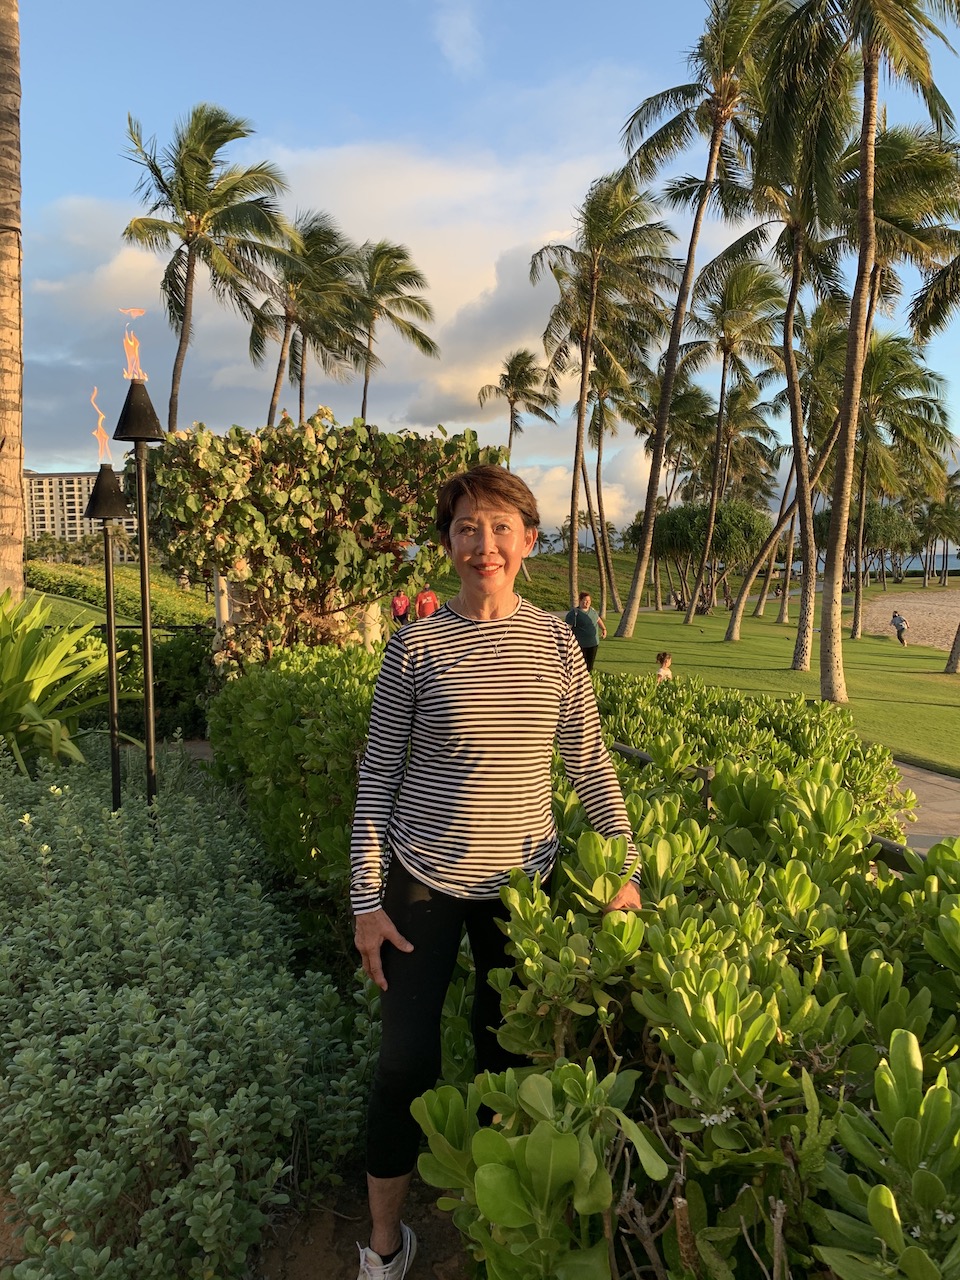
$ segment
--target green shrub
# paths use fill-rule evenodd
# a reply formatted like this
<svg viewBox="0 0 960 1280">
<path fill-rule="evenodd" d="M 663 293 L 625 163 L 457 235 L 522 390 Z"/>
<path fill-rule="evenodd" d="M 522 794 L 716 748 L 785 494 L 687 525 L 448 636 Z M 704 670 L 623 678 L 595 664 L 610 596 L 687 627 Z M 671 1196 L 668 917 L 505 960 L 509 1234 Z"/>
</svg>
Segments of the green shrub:
<svg viewBox="0 0 960 1280">
<path fill-rule="evenodd" d="M 428 1092 L 415 1106 L 431 1150 L 419 1164 L 424 1178 L 454 1194 L 443 1199 L 475 1255 L 498 1280 L 542 1280 L 564 1274 L 608 1278 L 614 1253 L 622 1276 L 641 1263 L 671 1280 L 763 1275 L 822 1279 L 826 1262 L 838 1280 L 948 1279 L 960 1264 L 960 1063 L 956 1013 L 960 994 L 960 838 L 937 845 L 926 860 L 907 854 L 907 872 L 891 874 L 870 839 L 890 804 L 859 802 L 844 784 L 844 764 L 825 759 L 797 760 L 789 777 L 757 752 L 749 759 L 721 758 L 709 809 L 694 786 L 669 787 L 660 768 L 623 772 L 626 797 L 641 861 L 643 909 L 636 914 L 601 912 L 622 879 L 623 845 L 589 832 L 576 798 L 559 786 L 555 799 L 565 853 L 551 898 L 519 874 L 505 894 L 512 967 L 494 975 L 506 1021 L 500 1043 L 536 1063 L 514 1077 L 483 1077 L 454 1105 L 449 1088 Z M 583 1101 L 605 1069 L 605 1088 L 664 1164 L 659 1172 L 626 1127 L 598 1153 L 606 1170 L 584 1178 L 596 1140 Z M 574 1209 L 563 1231 L 542 1231 L 566 1200 Z M 475 1117 L 481 1101 L 496 1113 L 492 1130 L 481 1137 Z M 506 1140 L 511 1155 L 492 1173 L 489 1159 Z M 682 742 L 664 762 L 666 770 L 684 766 Z M 578 1138 L 581 1162 L 573 1161 L 570 1134 Z"/>
<path fill-rule="evenodd" d="M 259 852 L 227 796 L 204 789 L 181 756 L 161 759 L 163 784 L 153 812 L 135 795 L 115 815 L 108 810 L 109 773 L 104 767 L 49 771 L 35 781 L 19 778 L 0 760 L 0 1112 L 0 1181 L 15 1197 L 19 1216 L 29 1223 L 24 1241 L 27 1257 L 12 1272 L 17 1279 L 238 1277 L 269 1213 L 299 1180 L 331 1179 L 357 1138 L 373 1035 L 367 999 L 346 1005 L 320 974 L 292 975 L 288 922 L 257 886 Z"/>
<path fill-rule="evenodd" d="M 78 717 L 105 697 L 99 686 L 107 666 L 106 647 L 93 635 L 91 626 L 48 629 L 49 610 L 39 603 L 13 605 L 9 592 L 0 595 L 0 746 L 5 746 L 23 773 L 39 756 L 61 757 L 81 762 L 83 758 L 72 737 Z"/>
<path fill-rule="evenodd" d="M 153 632 L 153 643 L 155 732 L 158 740 L 202 738 L 206 736 L 206 707 L 220 681 L 212 656 L 213 630 L 199 629 L 173 633 Z M 117 630 L 121 656 L 118 665 L 121 697 L 119 708 L 119 727 L 122 733 L 140 741 L 144 738 L 142 644 L 140 631 L 122 627 Z M 107 712 L 103 707 L 84 717 L 84 727 L 105 728 L 109 723 Z"/>
<path fill-rule="evenodd" d="M 270 662 L 225 685 L 212 702 L 208 713 L 209 735 L 221 779 L 245 793 L 250 815 L 280 869 L 301 879 L 309 891 L 303 922 L 331 967 L 353 962 L 352 925 L 349 903 L 349 845 L 359 761 L 365 744 L 374 685 L 381 661 L 380 653 L 369 654 L 358 648 L 299 647 L 278 653 Z"/>
<path fill-rule="evenodd" d="M 76 599 L 101 609 L 106 607 L 106 590 L 102 568 L 37 561 L 27 561 L 24 566 L 25 584 L 37 591 Z M 175 577 L 151 566 L 151 618 L 155 626 L 185 626 L 208 623 L 212 620 L 213 606 L 205 600 L 203 589 L 186 590 L 178 586 Z M 140 596 L 139 571 L 136 565 L 117 565 L 115 569 L 115 602 L 118 616 L 131 621 L 140 621 Z"/>
</svg>

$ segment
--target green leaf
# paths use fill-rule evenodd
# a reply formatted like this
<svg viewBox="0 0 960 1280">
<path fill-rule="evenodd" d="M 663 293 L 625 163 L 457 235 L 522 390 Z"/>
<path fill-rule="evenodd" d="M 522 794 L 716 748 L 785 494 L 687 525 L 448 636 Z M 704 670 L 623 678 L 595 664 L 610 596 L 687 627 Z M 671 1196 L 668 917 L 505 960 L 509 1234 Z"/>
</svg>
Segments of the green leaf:
<svg viewBox="0 0 960 1280">
<path fill-rule="evenodd" d="M 561 1133 L 552 1123 L 541 1121 L 536 1124 L 525 1145 L 526 1164 L 537 1200 L 545 1209 L 563 1191 L 569 1199 L 569 1186 L 574 1180 L 580 1168 L 580 1146 L 577 1136 L 571 1132 Z"/>
<path fill-rule="evenodd" d="M 533 1225 L 534 1219 L 527 1205 L 527 1196 L 515 1168 L 496 1165 L 485 1165 L 477 1170 L 475 1181 L 475 1191 L 478 1209 L 489 1221 L 508 1228 L 519 1228 Z"/>
</svg>

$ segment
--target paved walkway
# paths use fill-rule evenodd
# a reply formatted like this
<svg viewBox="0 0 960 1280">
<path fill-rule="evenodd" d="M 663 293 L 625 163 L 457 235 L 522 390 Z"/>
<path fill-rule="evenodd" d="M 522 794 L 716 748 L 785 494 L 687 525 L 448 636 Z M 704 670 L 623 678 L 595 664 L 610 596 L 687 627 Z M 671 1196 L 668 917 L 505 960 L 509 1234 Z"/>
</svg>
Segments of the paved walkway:
<svg viewBox="0 0 960 1280">
<path fill-rule="evenodd" d="M 960 836 L 960 779 L 897 762 L 905 785 L 917 795 L 918 803 L 915 811 L 918 821 L 907 824 L 906 843 L 914 850 L 925 852 L 941 838 Z"/>
</svg>

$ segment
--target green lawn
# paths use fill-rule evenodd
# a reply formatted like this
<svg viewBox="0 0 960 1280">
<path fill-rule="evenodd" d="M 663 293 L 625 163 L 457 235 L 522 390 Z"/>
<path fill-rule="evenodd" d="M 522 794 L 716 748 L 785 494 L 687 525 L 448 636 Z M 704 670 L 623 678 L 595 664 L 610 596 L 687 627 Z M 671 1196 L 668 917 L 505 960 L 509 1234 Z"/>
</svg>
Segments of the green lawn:
<svg viewBox="0 0 960 1280">
<path fill-rule="evenodd" d="M 960 676 L 945 675 L 946 652 L 912 645 L 902 650 L 891 631 L 889 635 L 844 642 L 844 663 L 849 703 L 857 729 L 866 740 L 886 744 L 900 760 L 960 777 Z M 614 639 L 618 615 L 607 616 L 610 639 L 601 645 L 596 669 L 637 674 L 653 674 L 656 654 L 661 648 L 671 651 L 676 678 L 697 674 L 705 683 L 769 695 L 819 698 L 818 635 L 814 634 L 813 671 L 804 674 L 791 670 L 796 625 L 777 626 L 778 602 L 769 601 L 765 618 L 754 619 L 748 607 L 739 644 L 728 644 L 723 639 L 729 616 L 722 607 L 686 627 L 679 611 L 641 611 L 633 639 Z M 531 583 L 517 582 L 519 592 L 543 607 L 555 611 L 566 609 L 566 561 L 559 555 L 530 558 Z M 621 591 L 627 594 L 635 557 L 618 553 L 616 570 Z M 596 593 L 597 581 L 592 557 L 581 558 L 581 586 Z M 457 582 L 451 573 L 433 583 L 444 600 L 455 594 Z M 923 591 L 916 580 L 890 587 L 890 593 Z M 957 593 L 957 618 L 960 622 L 960 586 L 949 588 Z M 871 587 L 868 596 L 883 594 L 879 587 Z M 941 593 L 943 588 L 931 587 L 926 590 Z"/>
<path fill-rule="evenodd" d="M 107 618 L 104 611 L 72 598 L 47 593 L 43 593 L 27 588 L 25 594 L 27 601 L 32 603 L 41 598 L 52 610 L 49 620 L 50 626 L 78 626 L 90 623 L 97 625 L 104 624 Z M 139 623 L 117 617 L 118 625 L 128 625 L 139 626 Z"/>
</svg>

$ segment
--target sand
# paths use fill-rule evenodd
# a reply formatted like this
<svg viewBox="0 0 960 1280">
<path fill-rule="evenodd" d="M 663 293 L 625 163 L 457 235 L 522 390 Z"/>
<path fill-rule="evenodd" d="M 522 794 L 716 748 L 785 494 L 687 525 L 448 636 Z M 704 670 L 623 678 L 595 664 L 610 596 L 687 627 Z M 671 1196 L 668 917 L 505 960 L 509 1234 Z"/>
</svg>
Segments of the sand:
<svg viewBox="0 0 960 1280">
<path fill-rule="evenodd" d="M 890 623 L 893 612 L 898 610 L 908 623 L 906 637 L 907 645 L 923 645 L 950 651 L 960 620 L 960 590 L 931 585 L 926 589 L 900 593 L 889 591 L 865 604 L 863 615 L 863 630 L 865 634 L 886 635 L 896 644 L 896 634 Z"/>
</svg>

